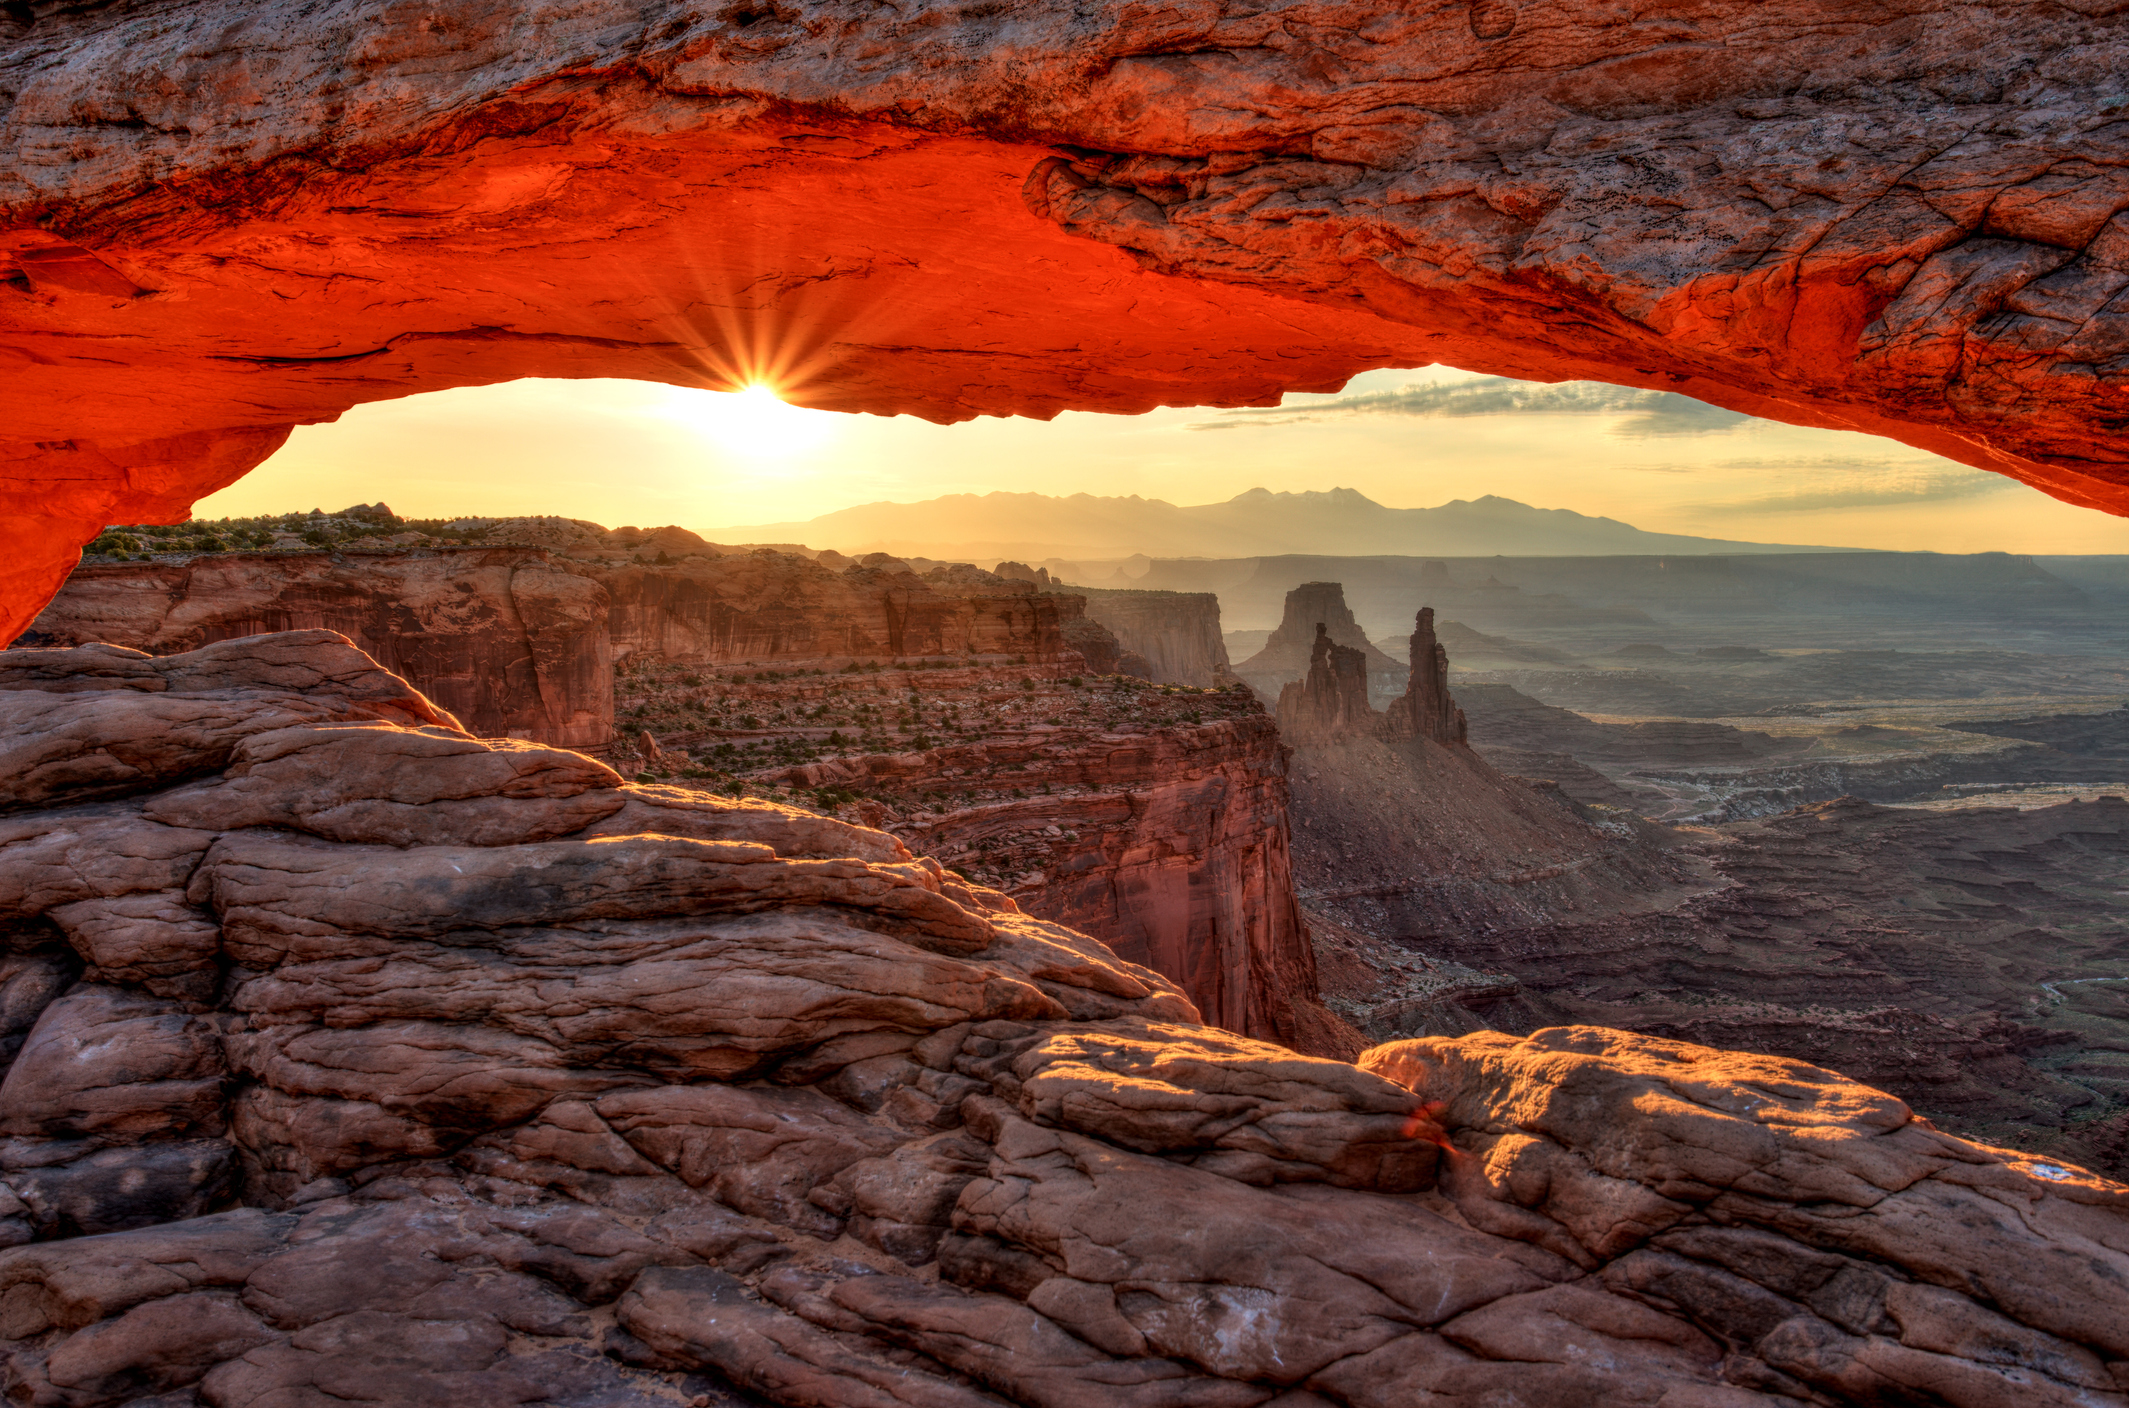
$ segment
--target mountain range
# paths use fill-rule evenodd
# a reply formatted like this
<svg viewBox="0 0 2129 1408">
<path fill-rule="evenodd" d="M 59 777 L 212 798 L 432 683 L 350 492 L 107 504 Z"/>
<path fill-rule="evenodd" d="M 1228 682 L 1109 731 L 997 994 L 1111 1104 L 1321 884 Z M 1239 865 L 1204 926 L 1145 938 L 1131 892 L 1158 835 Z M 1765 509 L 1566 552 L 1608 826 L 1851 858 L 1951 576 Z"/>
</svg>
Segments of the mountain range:
<svg viewBox="0 0 2129 1408">
<path fill-rule="evenodd" d="M 1618 520 L 1532 506 L 1494 495 L 1426 508 L 1389 508 L 1352 489 L 1278 493 L 1255 487 L 1224 502 L 1181 507 L 1158 499 L 1002 492 L 952 495 L 913 503 L 875 502 L 829 513 L 809 520 L 718 529 L 712 536 L 728 542 L 795 542 L 854 555 L 882 551 L 901 556 L 977 562 L 1112 559 L 1134 556 L 1237 558 L 1288 554 L 1508 556 L 1572 556 L 1771 553 L 1839 550 L 1646 532 Z"/>
</svg>

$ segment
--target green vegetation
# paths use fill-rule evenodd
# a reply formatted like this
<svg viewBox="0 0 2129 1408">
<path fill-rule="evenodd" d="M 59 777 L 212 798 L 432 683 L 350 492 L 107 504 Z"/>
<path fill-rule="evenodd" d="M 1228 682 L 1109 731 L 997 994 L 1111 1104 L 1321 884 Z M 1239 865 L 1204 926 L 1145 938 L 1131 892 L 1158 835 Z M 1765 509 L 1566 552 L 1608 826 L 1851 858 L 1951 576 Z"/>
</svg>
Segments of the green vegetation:
<svg viewBox="0 0 2129 1408">
<path fill-rule="evenodd" d="M 476 544 L 486 529 L 453 527 L 462 520 L 400 518 L 383 505 L 359 505 L 330 514 L 317 510 L 242 518 L 194 519 L 182 525 L 130 524 L 107 526 L 83 551 L 120 560 L 151 561 L 158 555 L 283 550 L 311 550 L 353 546 L 410 533 L 418 534 L 437 547 Z"/>
</svg>

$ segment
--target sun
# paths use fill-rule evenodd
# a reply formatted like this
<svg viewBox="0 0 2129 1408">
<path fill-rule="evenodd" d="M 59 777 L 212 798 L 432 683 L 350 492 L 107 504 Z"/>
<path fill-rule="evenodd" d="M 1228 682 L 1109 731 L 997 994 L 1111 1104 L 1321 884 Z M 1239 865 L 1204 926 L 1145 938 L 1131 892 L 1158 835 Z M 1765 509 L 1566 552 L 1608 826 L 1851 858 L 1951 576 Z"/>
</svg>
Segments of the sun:
<svg viewBox="0 0 2129 1408">
<path fill-rule="evenodd" d="M 737 392 L 676 391 L 670 412 L 731 454 L 758 461 L 794 458 L 820 448 L 837 434 L 836 413 L 799 408 L 782 401 L 768 384 L 754 383 Z"/>
</svg>

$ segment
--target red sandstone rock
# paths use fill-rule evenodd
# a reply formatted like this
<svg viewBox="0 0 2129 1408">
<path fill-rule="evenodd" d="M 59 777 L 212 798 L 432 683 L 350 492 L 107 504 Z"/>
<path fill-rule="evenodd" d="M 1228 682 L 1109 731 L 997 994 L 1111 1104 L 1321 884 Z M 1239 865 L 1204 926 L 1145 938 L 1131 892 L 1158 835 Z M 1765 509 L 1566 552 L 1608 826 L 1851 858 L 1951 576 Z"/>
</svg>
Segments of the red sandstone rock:
<svg viewBox="0 0 2129 1408">
<path fill-rule="evenodd" d="M 1038 594 L 1030 583 L 1005 580 L 967 566 L 941 568 L 921 577 L 902 564 L 856 565 L 839 572 L 797 555 L 765 550 L 714 558 L 698 557 L 674 566 L 624 566 L 600 573 L 610 601 L 610 630 L 616 658 L 644 657 L 682 663 L 808 661 L 999 654 L 1053 661 L 1065 646 L 1061 626 L 1082 613 L 1078 597 Z"/>
<path fill-rule="evenodd" d="M 1326 622 L 1318 622 L 1306 677 L 1283 685 L 1279 698 L 1278 716 L 1281 733 L 1298 743 L 1319 745 L 1376 736 L 1395 741 L 1422 739 L 1445 745 L 1464 745 L 1467 731 L 1464 716 L 1448 689 L 1448 654 L 1435 638 L 1432 607 L 1420 608 L 1410 643 L 1410 665 L 1406 690 L 1379 716 L 1369 703 L 1370 652 L 1337 644 Z M 1314 583 L 1289 591 L 1282 632 L 1309 613 L 1341 618 L 1350 632 L 1357 632 L 1338 584 Z M 1276 662 L 1290 649 L 1288 641 L 1277 635 L 1250 664 L 1263 668 L 1268 657 Z"/>
<path fill-rule="evenodd" d="M 126 6 L 20 11 L 0 37 L 0 286 L 10 363 L 1 465 L 17 550 L 5 572 L 11 634 L 99 523 L 168 517 L 265 456 L 293 425 L 408 392 L 529 375 L 620 375 L 724 387 L 764 377 L 811 406 L 947 417 L 1265 401 L 1286 389 L 1328 390 L 1361 368 L 1437 362 L 1538 379 L 1604 377 L 1798 422 L 1885 433 L 2099 507 L 2123 503 L 2117 355 L 2125 199 L 2110 103 L 2124 43 L 2114 14 L 2023 2 L 1945 12 L 1920 0 L 1856 7 L 1803 0 L 1631 18 L 1600 8 L 1545 14 L 1497 0 L 1411 13 L 1291 0 L 1265 8 L 880 11 L 820 0 L 774 10 L 448 8 L 423 17 L 334 5 L 246 10 L 195 0 L 148 18 Z"/>
<path fill-rule="evenodd" d="M 399 553 L 212 554 L 181 561 L 87 565 L 77 570 L 23 638 L 25 644 L 51 646 L 103 642 L 161 654 L 188 651 L 219 640 L 298 628 L 333 629 L 448 708 L 476 732 L 576 745 L 604 743 L 612 732 L 611 653 L 606 635 L 607 595 L 597 583 L 554 562 L 546 552 L 481 548 Z"/>
<path fill-rule="evenodd" d="M 1040 867 L 1010 887 L 1021 908 L 1096 936 L 1120 956 L 1170 977 L 1212 1023 L 1249 1035 L 1318 1049 L 1308 1012 L 1315 989 L 1312 958 L 1293 898 L 1287 835 L 1285 766 L 1278 731 L 1258 714 L 1170 730 L 1114 734 L 1074 728 L 793 768 L 791 781 L 885 788 L 950 785 L 967 778 L 1010 775 L 1018 788 L 1036 795 L 937 812 L 896 825 L 908 844 L 961 865 L 998 840 L 1031 838 L 1044 854 Z"/>
<path fill-rule="evenodd" d="M 1299 743 L 1324 742 L 1339 738 L 1364 737 L 1380 731 L 1382 721 L 1368 703 L 1367 657 L 1361 650 L 1334 644 L 1325 626 L 1319 622 L 1305 678 L 1284 685 L 1279 698 L 1278 719 L 1282 735 Z"/>
<path fill-rule="evenodd" d="M 28 653 L 8 682 L 49 699 L 202 698 L 165 687 L 212 679 L 240 749 L 217 781 L 139 772 L 104 802 L 52 808 L 18 784 L 6 841 L 118 856 L 100 867 L 3 864 L 14 942 L 63 966 L 20 1003 L 42 1009 L 0 1089 L 0 1382 L 12 1400 L 96 1408 L 134 1402 L 730 1404 L 729 1383 L 788 1408 L 1404 1407 L 1428 1401 L 1512 1401 L 1554 1407 L 1891 1400 L 2123 1408 L 2129 1344 L 2129 1187 L 1931 1130 L 1894 1099 L 1816 1067 L 1584 1027 L 1393 1044 L 1350 1066 L 1209 1029 L 1158 975 L 920 862 L 806 858 L 777 848 L 831 844 L 841 824 L 770 806 L 615 787 L 594 765 L 451 734 L 381 671 L 350 672 L 344 641 L 310 632 L 154 660 L 101 648 Z M 552 820 L 554 802 L 621 791 L 624 816 L 725 828 L 709 839 L 649 830 L 471 844 L 412 833 L 395 846 L 334 837 L 319 823 L 428 754 L 438 767 L 400 807 L 469 800 Z M 141 992 L 127 973 L 74 983 L 64 959 L 103 963 L 97 938 L 26 926 L 61 906 L 178 886 L 208 923 L 228 981 L 183 1001 Z M 306 659 L 309 676 L 394 704 L 403 719 L 271 730 Z M 169 955 L 141 929 L 130 962 L 195 961 L 194 930 L 172 923 Z M 87 829 L 168 843 L 93 846 Z M 210 816 L 217 788 L 242 802 Z"/>
</svg>

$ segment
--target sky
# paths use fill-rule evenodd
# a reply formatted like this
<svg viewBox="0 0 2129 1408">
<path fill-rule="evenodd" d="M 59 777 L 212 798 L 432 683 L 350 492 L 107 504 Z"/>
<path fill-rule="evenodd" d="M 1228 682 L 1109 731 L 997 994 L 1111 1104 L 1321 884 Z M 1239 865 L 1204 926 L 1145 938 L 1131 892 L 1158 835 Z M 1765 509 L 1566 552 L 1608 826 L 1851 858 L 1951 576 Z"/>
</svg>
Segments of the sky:
<svg viewBox="0 0 2129 1408">
<path fill-rule="evenodd" d="M 1487 494 L 1624 521 L 1649 531 L 1815 545 L 1956 552 L 2129 553 L 2129 520 L 2071 506 L 2006 479 L 1871 435 L 1794 427 L 1719 410 L 1679 396 L 1584 382 L 1549 387 L 1435 367 L 1365 373 L 1336 395 L 1289 395 L 1279 408 L 1162 410 L 1134 417 L 1070 412 L 1049 422 L 991 417 L 944 428 L 919 420 L 810 411 L 784 405 L 762 389 L 733 395 L 619 380 L 528 380 L 357 406 L 333 424 L 298 428 L 282 450 L 237 484 L 199 502 L 196 517 L 235 517 L 383 501 L 403 517 L 562 515 L 612 526 L 680 524 L 718 542 L 747 541 L 737 526 L 798 521 L 862 503 L 995 491 L 1140 495 L 1186 505 L 1224 500 L 1256 486 L 1281 492 L 1348 487 L 1392 508 L 1426 507 Z"/>
</svg>

